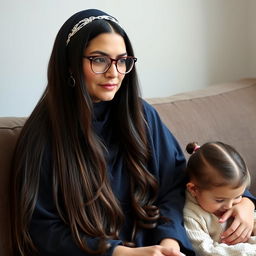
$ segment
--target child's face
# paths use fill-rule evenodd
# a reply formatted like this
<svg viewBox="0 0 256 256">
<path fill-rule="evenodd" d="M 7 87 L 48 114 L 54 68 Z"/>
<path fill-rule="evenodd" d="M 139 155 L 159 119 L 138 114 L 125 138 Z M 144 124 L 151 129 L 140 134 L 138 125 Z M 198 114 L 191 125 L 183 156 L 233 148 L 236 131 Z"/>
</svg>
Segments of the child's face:
<svg viewBox="0 0 256 256">
<path fill-rule="evenodd" d="M 218 217 L 222 216 L 224 213 L 234 205 L 239 203 L 241 200 L 246 187 L 245 185 L 235 189 L 228 186 L 216 187 L 209 190 L 203 190 L 195 186 L 193 190 L 193 192 L 189 189 L 191 193 L 196 199 L 199 205 L 206 211 L 214 214 Z"/>
</svg>

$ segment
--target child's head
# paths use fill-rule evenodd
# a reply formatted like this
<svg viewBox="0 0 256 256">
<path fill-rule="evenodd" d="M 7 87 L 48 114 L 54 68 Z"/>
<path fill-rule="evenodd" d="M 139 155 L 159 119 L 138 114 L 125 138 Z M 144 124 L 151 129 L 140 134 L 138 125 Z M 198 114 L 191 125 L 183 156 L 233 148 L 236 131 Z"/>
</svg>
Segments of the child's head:
<svg viewBox="0 0 256 256">
<path fill-rule="evenodd" d="M 208 142 L 200 147 L 195 143 L 189 143 L 186 148 L 188 153 L 192 154 L 188 161 L 186 170 L 190 180 L 187 186 L 190 193 L 195 197 L 202 208 L 207 211 L 217 215 L 221 215 L 235 204 L 240 202 L 245 189 L 249 186 L 250 180 L 249 172 L 243 159 L 239 153 L 231 146 L 221 142 Z"/>
</svg>

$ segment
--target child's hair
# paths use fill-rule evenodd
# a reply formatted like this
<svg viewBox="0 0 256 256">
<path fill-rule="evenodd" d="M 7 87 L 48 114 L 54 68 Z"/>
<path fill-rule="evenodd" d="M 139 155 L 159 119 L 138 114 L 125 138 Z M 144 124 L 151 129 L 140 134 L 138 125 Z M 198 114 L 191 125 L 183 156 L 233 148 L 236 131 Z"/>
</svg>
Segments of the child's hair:
<svg viewBox="0 0 256 256">
<path fill-rule="evenodd" d="M 250 174 L 244 160 L 238 152 L 231 146 L 221 142 L 215 141 L 217 142 L 209 142 L 204 144 L 200 146 L 195 142 L 189 143 L 186 147 L 186 151 L 191 155 L 188 161 L 186 171 L 190 179 L 196 180 L 199 187 L 203 189 L 210 189 L 217 186 L 225 186 L 229 185 L 233 188 L 237 188 L 245 184 L 248 188 L 250 184 Z"/>
</svg>

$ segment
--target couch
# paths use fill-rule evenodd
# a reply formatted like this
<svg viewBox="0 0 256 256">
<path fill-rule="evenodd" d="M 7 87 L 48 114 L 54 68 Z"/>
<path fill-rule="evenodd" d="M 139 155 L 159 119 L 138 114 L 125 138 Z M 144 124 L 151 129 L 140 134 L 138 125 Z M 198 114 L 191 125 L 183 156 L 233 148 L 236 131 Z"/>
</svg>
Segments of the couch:
<svg viewBox="0 0 256 256">
<path fill-rule="evenodd" d="M 256 195 L 256 90 L 256 79 L 244 79 L 238 81 L 210 86 L 204 89 L 183 93 L 169 97 L 155 98 L 147 99 L 158 111 L 163 121 L 176 137 L 184 151 L 187 142 L 196 141 L 201 144 L 207 141 L 218 140 L 231 144 L 241 153 L 247 163 L 252 177 L 251 192 Z M 0 219 L 0 256 L 10 256 L 9 229 L 10 225 L 9 210 L 9 193 L 10 169 L 13 153 L 18 136 L 26 119 L 21 117 L 0 117 Z M 184 156 L 188 157 L 186 152 Z"/>
<path fill-rule="evenodd" d="M 190 156 L 184 151 L 188 142 L 197 141 L 199 145 L 209 141 L 214 141 L 218 140 L 234 146 L 240 153 L 245 160 L 249 169 L 251 176 L 251 181 L 250 192 L 256 195 L 256 78 L 254 79 L 245 79 L 233 82 L 214 85 L 207 87 L 203 89 L 179 94 L 174 96 L 148 99 L 147 101 L 153 105 L 161 116 L 162 120 L 172 132 L 180 143 L 186 157 Z"/>
</svg>

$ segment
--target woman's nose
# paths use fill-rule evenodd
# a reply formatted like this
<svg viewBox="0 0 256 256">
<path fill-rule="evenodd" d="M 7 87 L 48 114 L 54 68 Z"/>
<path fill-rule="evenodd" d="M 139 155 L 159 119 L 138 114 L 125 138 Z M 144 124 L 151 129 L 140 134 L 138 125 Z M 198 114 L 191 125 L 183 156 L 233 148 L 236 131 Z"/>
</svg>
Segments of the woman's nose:
<svg viewBox="0 0 256 256">
<path fill-rule="evenodd" d="M 113 61 L 110 66 L 106 73 L 105 72 L 106 76 L 108 76 L 114 77 L 118 76 L 118 71 L 117 70 L 116 63 Z"/>
</svg>

